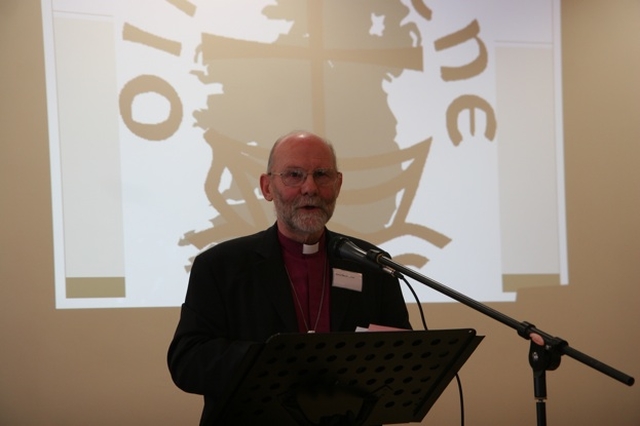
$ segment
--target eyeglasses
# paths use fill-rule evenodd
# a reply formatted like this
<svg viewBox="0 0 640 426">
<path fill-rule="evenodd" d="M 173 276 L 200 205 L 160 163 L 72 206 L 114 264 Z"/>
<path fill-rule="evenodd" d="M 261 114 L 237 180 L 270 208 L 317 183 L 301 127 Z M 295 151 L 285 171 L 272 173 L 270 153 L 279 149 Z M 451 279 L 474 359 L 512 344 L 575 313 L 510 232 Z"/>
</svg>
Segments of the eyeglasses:
<svg viewBox="0 0 640 426">
<path fill-rule="evenodd" d="M 285 185 L 291 187 L 299 187 L 305 182 L 309 174 L 311 174 L 316 185 L 321 186 L 328 186 L 335 182 L 339 172 L 332 169 L 317 169 L 310 173 L 302 169 L 289 169 L 279 173 L 273 172 L 268 173 L 268 175 L 275 175 L 280 176 Z"/>
</svg>

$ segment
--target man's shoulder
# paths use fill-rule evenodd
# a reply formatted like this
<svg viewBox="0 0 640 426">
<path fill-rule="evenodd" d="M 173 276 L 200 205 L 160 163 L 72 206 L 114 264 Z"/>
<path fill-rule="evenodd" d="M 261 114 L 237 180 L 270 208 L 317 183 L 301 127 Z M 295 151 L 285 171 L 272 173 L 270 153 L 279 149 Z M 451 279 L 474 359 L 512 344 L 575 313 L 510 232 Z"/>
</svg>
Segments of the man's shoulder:
<svg viewBox="0 0 640 426">
<path fill-rule="evenodd" d="M 201 251 L 198 255 L 198 257 L 205 257 L 203 258 L 216 257 L 222 255 L 235 256 L 244 251 L 254 251 L 259 249 L 267 244 L 271 236 L 272 230 L 271 228 L 251 234 L 237 237 L 222 241 L 209 246 Z"/>
</svg>

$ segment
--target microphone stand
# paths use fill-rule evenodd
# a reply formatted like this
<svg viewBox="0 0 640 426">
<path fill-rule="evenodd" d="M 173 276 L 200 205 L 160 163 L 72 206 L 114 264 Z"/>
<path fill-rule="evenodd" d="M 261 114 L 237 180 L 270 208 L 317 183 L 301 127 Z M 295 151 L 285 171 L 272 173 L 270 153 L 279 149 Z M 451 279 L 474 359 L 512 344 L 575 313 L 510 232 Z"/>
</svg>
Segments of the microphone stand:
<svg viewBox="0 0 640 426">
<path fill-rule="evenodd" d="M 567 355 L 584 364 L 591 367 L 612 378 L 629 386 L 634 385 L 634 378 L 599 361 L 573 348 L 563 339 L 556 337 L 536 328 L 533 324 L 525 321 L 521 322 L 514 319 L 442 284 L 393 261 L 380 251 L 371 249 L 366 253 L 366 257 L 380 265 L 407 276 L 508 326 L 516 330 L 519 336 L 527 340 L 531 340 L 529 352 L 529 363 L 533 370 L 534 388 L 534 394 L 536 402 L 537 426 L 546 426 L 546 371 L 554 370 L 559 366 L 562 355 Z"/>
</svg>

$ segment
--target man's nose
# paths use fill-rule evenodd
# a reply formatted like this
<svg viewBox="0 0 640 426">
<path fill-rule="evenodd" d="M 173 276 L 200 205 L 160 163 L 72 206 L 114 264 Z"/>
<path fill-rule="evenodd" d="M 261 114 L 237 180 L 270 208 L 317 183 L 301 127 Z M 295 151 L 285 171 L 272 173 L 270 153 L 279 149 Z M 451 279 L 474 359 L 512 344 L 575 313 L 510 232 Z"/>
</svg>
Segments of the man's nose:
<svg viewBox="0 0 640 426">
<path fill-rule="evenodd" d="M 315 181 L 314 175 L 313 173 L 309 173 L 306 177 L 301 186 L 301 192 L 305 194 L 314 194 L 318 191 L 318 187 Z"/>
</svg>

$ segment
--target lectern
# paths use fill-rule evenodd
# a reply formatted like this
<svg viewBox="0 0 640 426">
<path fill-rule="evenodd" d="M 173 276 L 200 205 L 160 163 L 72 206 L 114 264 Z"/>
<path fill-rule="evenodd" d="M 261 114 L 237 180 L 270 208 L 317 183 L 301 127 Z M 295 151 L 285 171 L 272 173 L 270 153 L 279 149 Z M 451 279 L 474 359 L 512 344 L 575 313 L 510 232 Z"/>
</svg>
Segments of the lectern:
<svg viewBox="0 0 640 426">
<path fill-rule="evenodd" d="M 454 329 L 456 330 L 315 333 L 307 334 L 297 333 L 273 335 L 265 344 L 256 344 L 247 354 L 239 366 L 224 397 L 220 415 L 225 425 L 327 426 L 332 425 L 356 426 L 420 422 L 483 338 L 472 329 Z"/>
</svg>

